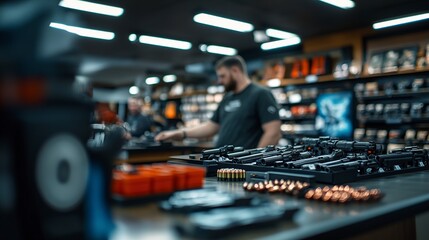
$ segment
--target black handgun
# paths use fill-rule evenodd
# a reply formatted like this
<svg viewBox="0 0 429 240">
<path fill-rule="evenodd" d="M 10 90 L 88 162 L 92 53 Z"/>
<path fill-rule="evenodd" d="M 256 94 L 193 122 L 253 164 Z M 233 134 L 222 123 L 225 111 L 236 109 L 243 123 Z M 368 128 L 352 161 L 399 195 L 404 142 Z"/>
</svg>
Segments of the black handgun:
<svg viewBox="0 0 429 240">
<path fill-rule="evenodd" d="M 210 149 L 202 151 L 202 155 L 201 160 L 213 160 L 220 157 L 224 157 L 229 153 L 242 151 L 244 150 L 243 147 L 234 147 L 234 145 L 225 145 L 225 146 L 218 148 Z"/>
<path fill-rule="evenodd" d="M 270 156 L 277 154 L 279 153 L 274 145 L 268 145 L 268 146 L 264 148 L 260 151 L 258 151 L 255 153 L 248 155 L 241 156 L 230 159 L 234 163 L 242 163 L 240 164 L 256 162 L 259 159 L 263 157 Z"/>
<path fill-rule="evenodd" d="M 391 154 L 399 154 L 403 153 L 408 152 L 413 154 L 413 161 L 414 166 L 423 167 L 429 165 L 429 155 L 428 157 L 429 152 L 428 150 L 419 148 L 416 146 L 410 146 L 400 149 L 395 149 L 391 151 Z"/>
<path fill-rule="evenodd" d="M 259 165 L 268 166 L 283 166 L 285 162 L 293 161 L 312 157 L 312 153 L 311 152 L 299 150 L 300 151 L 292 150 L 292 151 L 280 152 L 279 154 L 272 156 L 262 158 L 257 161 L 258 166 Z"/>
<path fill-rule="evenodd" d="M 372 141 L 368 142 L 350 141 L 340 140 L 330 140 L 326 141 L 321 141 L 319 145 L 322 148 L 326 150 L 324 151 L 333 151 L 334 149 L 338 149 L 343 151 L 347 153 L 359 153 L 364 154 L 369 156 L 370 155 L 378 154 L 382 153 L 383 149 L 383 145 L 379 144 L 376 144 L 376 143 Z"/>
<path fill-rule="evenodd" d="M 379 155 L 375 156 L 375 158 L 382 167 L 386 170 L 399 170 L 410 167 L 414 166 L 414 157 L 412 152 L 402 152 L 398 153 L 395 153 Z"/>
<path fill-rule="evenodd" d="M 331 152 L 329 149 L 325 149 L 327 148 L 321 146 L 321 143 L 324 142 L 331 140 L 338 140 L 338 138 L 332 138 L 328 136 L 322 136 L 318 138 L 302 138 L 301 141 L 302 145 L 304 145 L 307 151 L 312 151 L 315 156 L 330 154 Z"/>
<path fill-rule="evenodd" d="M 321 163 L 336 160 L 342 158 L 346 156 L 344 152 L 340 150 L 333 150 L 335 151 L 328 155 L 325 155 L 317 156 L 313 157 L 300 160 L 285 162 L 285 167 L 294 168 L 300 168 L 304 165 L 308 164 Z"/>
<path fill-rule="evenodd" d="M 345 171 L 348 170 L 353 169 L 357 170 L 358 173 L 363 174 L 367 174 L 372 172 L 380 167 L 379 162 L 374 159 L 370 159 L 366 160 L 360 160 L 341 163 L 327 166 L 323 169 L 329 172 Z"/>
<path fill-rule="evenodd" d="M 259 153 L 261 152 L 265 149 L 263 148 L 253 148 L 255 149 L 251 149 L 235 152 L 231 153 L 227 153 L 226 156 L 229 159 L 235 159 L 235 158 L 244 156 Z"/>
<path fill-rule="evenodd" d="M 351 162 L 359 160 L 366 160 L 367 158 L 367 156 L 360 155 L 358 156 L 347 156 L 344 158 L 343 158 L 336 160 L 323 163 L 318 163 L 314 164 L 314 168 L 315 170 L 324 171 L 329 171 L 329 168 L 330 166 L 344 163 Z M 303 168 L 306 168 L 304 165 Z"/>
</svg>

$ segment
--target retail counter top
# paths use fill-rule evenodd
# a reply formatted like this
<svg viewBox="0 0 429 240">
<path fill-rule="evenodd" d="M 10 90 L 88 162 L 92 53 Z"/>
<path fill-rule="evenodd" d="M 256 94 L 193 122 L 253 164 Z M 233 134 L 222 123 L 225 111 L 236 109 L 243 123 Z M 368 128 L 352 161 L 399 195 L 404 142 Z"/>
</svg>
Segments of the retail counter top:
<svg viewBox="0 0 429 240">
<path fill-rule="evenodd" d="M 270 195 L 266 193 L 262 194 L 271 198 L 275 203 L 282 204 L 287 203 L 297 206 L 301 209 L 296 213 L 292 221 L 282 221 L 275 225 L 258 228 L 254 227 L 226 236 L 221 239 L 295 239 L 320 238 L 326 239 L 330 237 L 337 239 L 344 237 L 351 237 L 366 232 L 370 234 L 378 230 L 383 232 L 384 240 L 393 235 L 397 239 L 415 239 L 414 216 L 429 210 L 429 171 L 423 171 L 350 183 L 352 187 L 365 186 L 369 188 L 380 188 L 385 195 L 379 202 L 365 202 L 341 204 L 306 200 L 279 194 Z M 111 239 L 189 239 L 178 234 L 174 228 L 174 222 L 183 221 L 187 218 L 182 215 L 175 215 L 160 211 L 155 202 L 143 205 L 124 206 L 115 206 L 113 210 L 116 228 Z M 214 178 L 207 178 L 205 187 L 213 187 L 230 192 L 242 192 L 242 182 L 219 182 Z M 254 192 L 250 193 L 245 194 L 260 194 Z"/>
</svg>

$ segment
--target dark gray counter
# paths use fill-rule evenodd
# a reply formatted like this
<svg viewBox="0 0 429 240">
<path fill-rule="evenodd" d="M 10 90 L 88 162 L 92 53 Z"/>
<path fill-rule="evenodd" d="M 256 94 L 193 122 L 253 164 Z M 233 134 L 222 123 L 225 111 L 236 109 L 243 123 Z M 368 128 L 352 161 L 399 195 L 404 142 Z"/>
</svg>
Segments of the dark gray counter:
<svg viewBox="0 0 429 240">
<path fill-rule="evenodd" d="M 225 236 L 225 239 L 282 239 L 331 238 L 336 239 L 344 237 L 349 237 L 399 221 L 414 217 L 415 215 L 429 210 L 429 171 L 424 171 L 356 182 L 348 184 L 355 187 L 364 186 L 371 188 L 379 188 L 386 194 L 384 198 L 377 202 L 340 204 L 311 201 L 278 194 L 268 196 L 279 204 L 292 204 L 301 208 L 292 221 L 283 221 L 273 226 L 257 229 L 253 228 L 230 236 Z M 122 207 L 114 207 L 114 214 L 117 227 L 111 239 L 120 239 L 124 237 L 131 237 L 135 239 L 181 239 L 172 226 L 175 221 L 183 221 L 187 219 L 183 216 L 168 214 L 158 210 L 155 202 L 144 206 Z M 206 187 L 215 186 L 221 190 L 237 192 L 242 192 L 241 183 L 218 182 L 214 179 L 210 178 L 206 180 Z M 259 193 L 246 193 L 250 195 Z"/>
</svg>

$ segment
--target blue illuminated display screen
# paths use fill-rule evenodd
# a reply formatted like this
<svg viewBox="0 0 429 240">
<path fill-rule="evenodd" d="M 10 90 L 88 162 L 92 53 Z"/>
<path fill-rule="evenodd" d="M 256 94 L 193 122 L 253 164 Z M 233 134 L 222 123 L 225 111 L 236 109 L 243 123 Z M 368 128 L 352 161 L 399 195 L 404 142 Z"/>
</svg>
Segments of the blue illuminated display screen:
<svg viewBox="0 0 429 240">
<path fill-rule="evenodd" d="M 316 128 L 319 132 L 320 135 L 325 135 L 333 137 L 344 138 L 352 139 L 353 129 L 353 120 L 352 116 L 353 108 L 353 96 L 352 92 L 336 92 L 334 93 L 324 93 L 319 95 L 316 101 L 317 108 L 316 123 Z"/>
</svg>

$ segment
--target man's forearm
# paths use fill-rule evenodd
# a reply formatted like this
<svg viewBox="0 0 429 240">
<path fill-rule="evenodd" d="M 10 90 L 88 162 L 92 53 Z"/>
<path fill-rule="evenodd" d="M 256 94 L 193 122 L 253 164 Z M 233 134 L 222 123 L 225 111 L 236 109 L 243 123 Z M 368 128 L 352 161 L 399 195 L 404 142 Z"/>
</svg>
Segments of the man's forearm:
<svg viewBox="0 0 429 240">
<path fill-rule="evenodd" d="M 218 131 L 219 127 L 216 123 L 209 121 L 210 122 L 206 122 L 198 126 L 191 128 L 184 129 L 183 131 L 186 131 L 186 136 L 190 138 L 202 138 L 211 137 L 215 135 Z"/>
<path fill-rule="evenodd" d="M 259 144 L 258 142 L 258 147 L 266 147 L 268 145 L 277 145 L 278 142 L 281 137 L 281 134 L 279 133 L 270 133 L 266 132 L 268 133 L 264 133 L 260 139 Z"/>
<path fill-rule="evenodd" d="M 262 129 L 263 127 L 263 134 L 259 141 L 258 146 L 259 147 L 265 147 L 268 145 L 276 145 L 280 139 L 281 137 L 281 132 L 280 127 L 281 123 L 280 120 L 274 120 L 263 124 Z"/>
<path fill-rule="evenodd" d="M 277 145 L 281 137 L 281 133 L 279 132 L 264 132 L 259 141 L 258 146 L 259 147 L 265 147 L 268 145 Z"/>
</svg>

